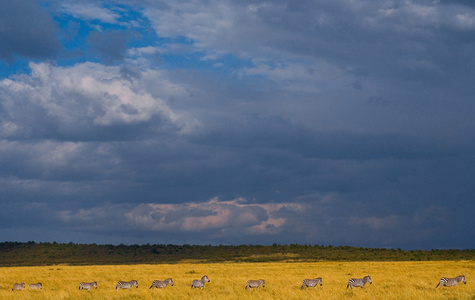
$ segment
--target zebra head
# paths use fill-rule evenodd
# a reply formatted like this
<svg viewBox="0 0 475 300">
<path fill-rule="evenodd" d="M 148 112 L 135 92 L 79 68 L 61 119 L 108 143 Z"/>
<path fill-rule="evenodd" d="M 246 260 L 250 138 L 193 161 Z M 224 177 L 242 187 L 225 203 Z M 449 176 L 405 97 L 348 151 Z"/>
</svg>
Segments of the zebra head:
<svg viewBox="0 0 475 300">
<path fill-rule="evenodd" d="M 319 283 L 321 287 L 322 285 L 322 279 L 323 278 L 319 277 L 317 279 L 316 277 L 317 283 L 318 285 Z"/>
<path fill-rule="evenodd" d="M 457 279 L 460 283 L 460 281 L 463 282 L 465 285 L 466 283 L 465 276 L 463 275 L 459 276 L 458 275 Z"/>
<path fill-rule="evenodd" d="M 265 287 L 265 280 L 260 279 L 262 280 L 260 280 L 261 282 L 262 287 Z"/>
<path fill-rule="evenodd" d="M 172 280 L 172 278 L 170 278 L 165 281 L 172 286 L 174 286 L 174 284 Z"/>
<path fill-rule="evenodd" d="M 372 284 L 371 277 L 368 275 L 363 278 L 364 282 L 370 282 L 368 283 Z"/>
<path fill-rule="evenodd" d="M 201 278 L 201 282 L 210 282 L 209 277 L 208 279 L 207 275 L 206 275 Z"/>
</svg>

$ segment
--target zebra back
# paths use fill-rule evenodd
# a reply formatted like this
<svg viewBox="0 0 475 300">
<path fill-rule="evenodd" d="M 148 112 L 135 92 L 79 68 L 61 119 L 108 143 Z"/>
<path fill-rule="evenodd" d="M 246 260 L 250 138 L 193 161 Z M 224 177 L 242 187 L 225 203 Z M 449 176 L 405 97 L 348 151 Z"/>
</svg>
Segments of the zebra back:
<svg viewBox="0 0 475 300">
<path fill-rule="evenodd" d="M 165 288 L 168 284 L 172 286 L 174 285 L 172 278 L 169 278 L 163 281 L 158 280 L 154 280 L 150 288 L 150 289 L 154 287 L 157 288 Z"/>
<path fill-rule="evenodd" d="M 42 289 L 42 283 L 38 283 L 34 284 L 29 284 L 29 288 L 32 289 Z"/>
<path fill-rule="evenodd" d="M 248 280 L 246 285 L 246 289 L 250 289 L 254 288 L 259 289 L 259 286 L 262 285 L 262 287 L 265 287 L 265 280 L 261 279 L 257 280 Z"/>
<path fill-rule="evenodd" d="M 116 289 L 122 288 L 120 289 L 126 289 L 131 290 L 129 289 L 133 286 L 137 286 L 135 287 L 138 288 L 138 282 L 137 280 L 134 280 L 130 281 L 119 281 L 117 284 Z"/>
<path fill-rule="evenodd" d="M 23 290 L 24 286 L 25 288 L 25 283 L 23 282 L 19 283 L 15 283 L 13 286 L 12 291 L 17 290 Z"/>
<path fill-rule="evenodd" d="M 92 287 L 95 287 L 97 290 L 97 282 L 94 281 L 94 282 L 87 283 L 83 282 L 82 281 L 79 285 L 79 290 L 86 289 L 89 291 Z"/>
<path fill-rule="evenodd" d="M 303 289 L 305 286 L 308 290 L 308 287 L 311 287 L 316 288 L 316 287 L 319 283 L 321 287 L 322 285 L 322 279 L 320 276 L 319 278 L 311 279 L 304 279 L 303 282 L 301 289 Z"/>
</svg>

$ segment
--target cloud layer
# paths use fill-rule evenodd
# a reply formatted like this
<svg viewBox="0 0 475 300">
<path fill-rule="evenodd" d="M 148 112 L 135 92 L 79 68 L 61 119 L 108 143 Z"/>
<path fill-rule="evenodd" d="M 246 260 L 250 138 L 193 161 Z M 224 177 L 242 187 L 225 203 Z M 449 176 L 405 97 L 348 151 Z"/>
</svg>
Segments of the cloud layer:
<svg viewBox="0 0 475 300">
<path fill-rule="evenodd" d="M 0 2 L 0 45 L 0 91 L 0 198 L 5 209 L 0 212 L 0 232 L 5 240 L 46 240 L 105 243 L 195 243 L 200 244 L 301 243 L 406 248 L 473 248 L 473 227 L 475 162 L 473 103 L 475 7 L 464 1 L 318 1 L 301 3 L 293 1 L 266 2 L 260 1 L 99 1 Z"/>
</svg>

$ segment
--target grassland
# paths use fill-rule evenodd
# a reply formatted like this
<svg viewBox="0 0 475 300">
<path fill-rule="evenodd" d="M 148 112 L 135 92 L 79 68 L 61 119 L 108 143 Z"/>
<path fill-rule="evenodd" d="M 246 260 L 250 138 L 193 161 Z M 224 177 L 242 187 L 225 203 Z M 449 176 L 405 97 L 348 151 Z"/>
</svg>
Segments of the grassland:
<svg viewBox="0 0 475 300">
<path fill-rule="evenodd" d="M 71 266 L 60 265 L 28 267 L 0 267 L 0 299 L 179 299 L 365 299 L 475 299 L 475 261 L 452 261 L 408 262 L 298 262 L 286 263 L 282 262 L 252 263 L 191 263 L 131 265 Z M 442 276 L 454 277 L 462 274 L 466 276 L 467 284 L 460 283 L 456 288 L 434 288 Z M 348 278 L 365 276 L 371 274 L 373 285 L 367 284 L 364 289 L 346 290 Z M 26 289 L 22 291 L 11 291 L 13 284 L 22 281 L 29 283 L 43 282 L 44 290 L 36 291 Z M 323 277 L 323 286 L 307 290 L 300 290 L 303 278 Z M 176 285 L 163 289 L 148 289 L 155 278 L 161 280 L 172 277 Z M 266 288 L 250 291 L 244 289 L 247 279 L 266 279 Z M 139 288 L 115 291 L 115 285 L 118 280 L 138 280 Z M 198 279 L 203 275 L 207 275 L 212 282 L 206 284 L 204 290 L 192 290 L 190 286 L 193 279 Z M 90 291 L 78 291 L 78 284 L 83 281 L 98 281 L 98 288 Z"/>
</svg>

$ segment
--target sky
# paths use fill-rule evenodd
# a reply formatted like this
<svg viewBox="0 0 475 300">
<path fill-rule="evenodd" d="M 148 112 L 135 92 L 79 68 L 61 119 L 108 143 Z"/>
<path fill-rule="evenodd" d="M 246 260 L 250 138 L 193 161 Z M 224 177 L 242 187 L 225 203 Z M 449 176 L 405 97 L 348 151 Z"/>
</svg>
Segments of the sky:
<svg viewBox="0 0 475 300">
<path fill-rule="evenodd" d="M 0 0 L 0 233 L 0 241 L 64 242 L 108 244 L 308 244 L 413 249 L 475 249 L 475 3 L 468 0 L 317 0 L 242 1 L 218 0 L 197 1 L 108 0 L 80 1 Z"/>
</svg>

